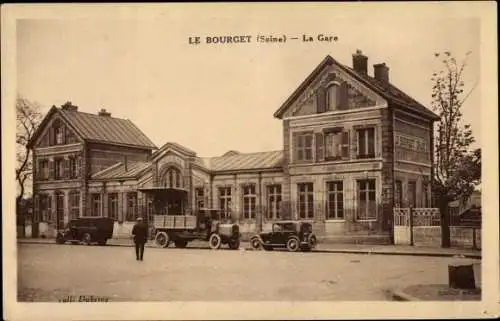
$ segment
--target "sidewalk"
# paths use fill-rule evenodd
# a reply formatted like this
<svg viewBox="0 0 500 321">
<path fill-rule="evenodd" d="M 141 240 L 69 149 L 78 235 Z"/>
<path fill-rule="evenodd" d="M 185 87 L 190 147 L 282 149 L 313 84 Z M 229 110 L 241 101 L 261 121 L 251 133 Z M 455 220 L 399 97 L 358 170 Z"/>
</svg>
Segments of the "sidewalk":
<svg viewBox="0 0 500 321">
<path fill-rule="evenodd" d="M 438 257 L 445 257 L 462 256 L 466 258 L 477 259 L 481 259 L 481 251 L 461 248 L 447 248 L 425 247 L 421 247 L 397 245 L 374 245 L 352 244 L 323 244 L 319 243 L 313 252 L 330 253 L 368 254 L 389 255 L 431 256 Z M 17 239 L 18 244 L 55 244 L 55 239 L 29 238 Z M 110 239 L 107 243 L 108 246 L 133 246 L 133 241 L 130 239 Z M 208 248 L 207 242 L 199 241 L 193 241 L 187 246 L 193 248 Z M 251 250 L 250 246 L 248 242 L 242 242 L 240 248 Z M 146 247 L 156 247 L 153 242 L 148 242 Z"/>
</svg>

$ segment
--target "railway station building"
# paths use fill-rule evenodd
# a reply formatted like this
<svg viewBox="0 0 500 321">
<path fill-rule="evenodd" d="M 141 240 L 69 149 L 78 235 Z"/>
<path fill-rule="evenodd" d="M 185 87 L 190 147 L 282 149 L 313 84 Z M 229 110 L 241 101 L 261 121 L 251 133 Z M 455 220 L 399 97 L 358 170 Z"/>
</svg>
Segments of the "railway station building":
<svg viewBox="0 0 500 321">
<path fill-rule="evenodd" d="M 327 55 L 276 111 L 273 116 L 282 123 L 283 146 L 281 150 L 250 153 L 231 151 L 215 157 L 200 157 L 195 151 L 170 141 L 159 148 L 129 120 L 114 118 L 106 109 L 94 114 L 81 112 L 70 103 L 50 109 L 29 144 L 33 150 L 34 178 L 33 184 L 34 214 L 31 235 L 53 237 L 56 230 L 73 218 L 88 216 L 106 216 L 115 219 L 115 237 L 127 237 L 138 215 L 151 222 L 153 215 L 189 214 L 203 207 L 219 208 L 226 218 L 238 222 L 244 235 L 268 229 L 273 221 L 284 219 L 309 220 L 319 237 L 347 240 L 369 239 L 378 242 L 389 242 L 394 207 L 429 207 L 431 198 L 431 176 L 433 157 L 433 123 L 439 117 L 390 83 L 388 66 L 384 63 L 373 64 L 373 75 L 369 76 L 368 57 L 358 50 L 352 57 L 352 66 L 344 65 Z"/>
</svg>

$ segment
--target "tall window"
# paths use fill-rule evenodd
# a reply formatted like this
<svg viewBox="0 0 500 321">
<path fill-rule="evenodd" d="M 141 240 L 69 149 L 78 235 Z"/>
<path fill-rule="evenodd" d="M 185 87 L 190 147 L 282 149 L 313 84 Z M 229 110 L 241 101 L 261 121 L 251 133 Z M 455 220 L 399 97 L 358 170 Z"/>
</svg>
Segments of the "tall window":
<svg viewBox="0 0 500 321">
<path fill-rule="evenodd" d="M 204 192 L 204 188 L 195 188 L 195 197 L 196 209 L 200 209 L 205 207 Z"/>
<path fill-rule="evenodd" d="M 54 160 L 55 172 L 55 179 L 62 179 L 64 178 L 65 170 L 65 160 L 62 158 L 57 158 Z"/>
<path fill-rule="evenodd" d="M 118 194 L 116 193 L 112 193 L 108 194 L 108 217 L 115 220 L 115 221 L 118 220 Z"/>
<path fill-rule="evenodd" d="M 46 160 L 39 160 L 38 177 L 40 179 L 44 180 L 49 179 L 49 161 L 45 159 Z"/>
<path fill-rule="evenodd" d="M 101 217 L 102 215 L 102 203 L 101 194 L 99 193 L 94 193 L 96 194 L 91 194 L 91 216 L 96 216 Z"/>
<path fill-rule="evenodd" d="M 296 134 L 295 139 L 295 156 L 297 161 L 311 161 L 313 158 L 313 134 L 311 133 L 302 133 L 300 134 Z"/>
<path fill-rule="evenodd" d="M 78 166 L 78 161 L 77 157 L 72 156 L 74 157 L 69 157 L 68 161 L 69 167 L 69 178 L 77 178 L 79 169 Z"/>
<path fill-rule="evenodd" d="M 251 185 L 247 185 L 243 186 L 243 217 L 246 219 L 255 219 L 256 215 L 256 201 L 255 184 L 249 184 Z"/>
<path fill-rule="evenodd" d="M 348 132 L 340 131 L 333 131 L 325 133 L 325 152 L 326 152 L 325 156 L 327 160 L 346 158 L 350 157 L 349 156 L 349 136 Z"/>
<path fill-rule="evenodd" d="M 402 206 L 402 182 L 398 180 L 395 183 L 394 202 L 394 206 L 397 208 L 401 208 Z"/>
<path fill-rule="evenodd" d="M 369 179 L 367 180 L 361 180 L 357 182 L 358 193 L 357 194 L 358 209 L 357 210 L 357 220 L 367 220 L 376 219 L 377 214 L 376 199 L 376 192 L 375 179 Z"/>
<path fill-rule="evenodd" d="M 327 206 L 326 219 L 344 219 L 343 192 L 343 181 L 336 181 L 334 182 L 327 182 Z"/>
<path fill-rule="evenodd" d="M 78 191 L 73 191 L 69 193 L 69 206 L 72 220 L 80 217 L 80 192 Z"/>
<path fill-rule="evenodd" d="M 64 127 L 61 125 L 54 128 L 55 134 L 55 142 L 57 145 L 61 145 L 64 144 Z"/>
<path fill-rule="evenodd" d="M 226 218 L 230 218 L 231 216 L 231 187 L 220 187 L 219 190 L 219 207 L 221 211 L 222 216 Z"/>
<path fill-rule="evenodd" d="M 178 188 L 182 187 L 182 178 L 180 170 L 176 168 L 172 167 L 165 172 L 165 173 L 162 178 L 162 184 L 164 187 L 171 188 Z"/>
<path fill-rule="evenodd" d="M 416 203 L 416 183 L 415 181 L 411 181 L 409 182 L 408 183 L 408 206 L 411 207 L 415 208 L 417 204 Z"/>
<path fill-rule="evenodd" d="M 326 108 L 328 111 L 332 111 L 337 109 L 338 104 L 338 100 L 339 88 L 337 84 L 332 84 L 327 88 L 326 95 Z"/>
<path fill-rule="evenodd" d="M 366 128 L 364 129 L 357 129 L 358 149 L 357 147 L 358 153 L 358 158 L 371 158 L 375 157 L 375 128 Z"/>
<path fill-rule="evenodd" d="M 309 219 L 314 217 L 314 196 L 313 183 L 300 183 L 296 186 L 298 186 L 298 211 L 300 219 Z"/>
<path fill-rule="evenodd" d="M 430 207 L 429 196 L 429 183 L 425 181 L 423 182 L 422 183 L 422 207 Z"/>
<path fill-rule="evenodd" d="M 281 189 L 281 185 L 277 184 L 273 185 L 267 186 L 267 218 L 272 220 L 275 219 L 279 219 L 281 216 L 281 204 L 282 198 Z"/>
<path fill-rule="evenodd" d="M 127 208 L 127 216 L 126 214 L 127 221 L 135 221 L 137 218 L 137 193 L 135 192 L 129 192 L 131 193 L 127 193 L 127 204 L 126 202 Z"/>
<path fill-rule="evenodd" d="M 43 223 L 44 222 L 50 221 L 52 213 L 52 198 L 50 195 L 40 194 L 39 197 L 39 205 L 40 219 Z"/>
</svg>

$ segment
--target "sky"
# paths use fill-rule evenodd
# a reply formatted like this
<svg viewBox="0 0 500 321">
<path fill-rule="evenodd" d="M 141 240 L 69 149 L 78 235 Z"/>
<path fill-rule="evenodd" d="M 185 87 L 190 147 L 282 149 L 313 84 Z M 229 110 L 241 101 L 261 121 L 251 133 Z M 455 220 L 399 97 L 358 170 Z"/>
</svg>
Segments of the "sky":
<svg viewBox="0 0 500 321">
<path fill-rule="evenodd" d="M 430 106 L 432 84 L 430 78 L 441 62 L 434 57 L 435 52 L 449 51 L 460 61 L 468 51 L 472 51 L 463 77 L 467 88 L 476 87 L 463 106 L 464 121 L 471 124 L 476 141 L 475 147 L 481 146 L 480 20 L 453 15 L 453 11 L 434 10 L 418 7 L 411 11 L 366 6 L 361 7 L 335 4 L 278 6 L 229 4 L 211 7 L 171 5 L 162 9 L 118 10 L 102 15 L 81 12 L 75 17 L 17 20 L 17 93 L 40 104 L 45 112 L 53 105 L 59 106 L 69 100 L 82 111 L 96 113 L 103 107 L 117 117 L 130 119 L 159 147 L 170 141 L 179 143 L 195 151 L 202 157 L 218 156 L 229 150 L 252 152 L 282 149 L 282 123 L 272 115 L 327 54 L 342 63 L 351 66 L 353 53 L 359 48 L 368 58 L 369 74 L 373 76 L 373 64 L 384 62 L 388 65 L 391 82 L 424 105 Z M 226 44 L 205 44 L 205 36 L 252 35 L 252 43 Z M 286 43 L 256 43 L 257 35 L 287 35 Z M 316 39 L 319 34 L 339 37 L 335 42 L 301 42 L 302 35 L 309 35 Z M 202 44 L 189 44 L 188 38 L 200 36 Z M 295 36 L 300 40 L 289 40 Z"/>
</svg>

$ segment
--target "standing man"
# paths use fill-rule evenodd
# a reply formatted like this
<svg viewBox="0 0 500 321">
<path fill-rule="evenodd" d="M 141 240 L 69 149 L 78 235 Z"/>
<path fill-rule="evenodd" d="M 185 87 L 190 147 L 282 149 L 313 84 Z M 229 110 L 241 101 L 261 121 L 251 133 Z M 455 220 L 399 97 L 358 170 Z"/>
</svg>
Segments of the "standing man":
<svg viewBox="0 0 500 321">
<path fill-rule="evenodd" d="M 141 217 L 137 217 L 137 222 L 134 226 L 132 232 L 134 239 L 136 256 L 136 260 L 138 260 L 142 261 L 143 259 L 145 244 L 147 242 L 148 232 L 148 228 Z"/>
</svg>

